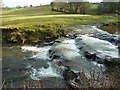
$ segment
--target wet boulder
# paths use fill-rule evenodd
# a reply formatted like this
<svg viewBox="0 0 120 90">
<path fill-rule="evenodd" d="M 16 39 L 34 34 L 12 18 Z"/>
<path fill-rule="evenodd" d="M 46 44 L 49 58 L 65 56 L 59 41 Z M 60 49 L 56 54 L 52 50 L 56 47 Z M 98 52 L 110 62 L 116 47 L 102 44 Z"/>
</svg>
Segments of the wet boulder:
<svg viewBox="0 0 120 90">
<path fill-rule="evenodd" d="M 75 72 L 74 72 L 68 67 L 67 66 L 63 74 L 64 79 L 67 81 L 76 79 L 78 76 Z"/>
<path fill-rule="evenodd" d="M 59 59 L 62 57 L 62 51 L 61 53 L 59 49 L 56 49 L 52 47 L 49 51 L 49 56 L 50 60 Z"/>
<path fill-rule="evenodd" d="M 94 62 L 96 59 L 96 54 L 94 53 L 84 52 L 85 57 L 88 59 L 92 59 Z"/>
</svg>

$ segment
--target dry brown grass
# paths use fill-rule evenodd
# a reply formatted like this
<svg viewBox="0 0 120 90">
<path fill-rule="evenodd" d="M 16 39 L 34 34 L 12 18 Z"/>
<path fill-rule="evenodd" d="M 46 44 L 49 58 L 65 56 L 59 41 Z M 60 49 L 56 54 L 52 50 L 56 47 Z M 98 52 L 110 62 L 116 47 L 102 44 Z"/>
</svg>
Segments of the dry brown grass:
<svg viewBox="0 0 120 90">
<path fill-rule="evenodd" d="M 80 89 L 84 88 L 89 89 L 91 88 L 94 89 L 98 88 L 103 89 L 112 89 L 110 88 L 114 89 L 118 88 L 116 89 L 120 88 L 120 86 L 119 82 L 120 78 L 116 77 L 113 77 L 109 76 L 109 77 L 104 74 L 100 75 L 100 71 L 98 74 L 97 72 L 97 77 L 95 77 L 95 73 L 96 75 L 95 70 L 92 70 L 91 68 L 90 73 L 90 77 L 92 77 L 88 79 L 85 74 L 85 70 L 82 70 L 82 71 L 79 76 L 80 77 L 79 80 L 80 78 L 79 82 L 74 82 L 74 84 L 73 88 L 76 89 Z M 103 71 L 101 66 L 101 68 L 102 73 Z M 67 90 L 70 90 L 70 87 L 68 87 L 69 89 Z"/>
</svg>

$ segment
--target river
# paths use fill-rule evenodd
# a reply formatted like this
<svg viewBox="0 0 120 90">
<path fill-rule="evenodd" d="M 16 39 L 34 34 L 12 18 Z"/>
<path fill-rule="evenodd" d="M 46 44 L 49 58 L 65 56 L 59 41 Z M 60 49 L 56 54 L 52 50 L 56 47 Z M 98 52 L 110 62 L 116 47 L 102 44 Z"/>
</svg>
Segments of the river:
<svg viewBox="0 0 120 90">
<path fill-rule="evenodd" d="M 43 46 L 44 47 L 26 45 L 24 46 L 7 46 L 7 45 L 2 47 L 2 75 L 3 81 L 5 78 L 5 85 L 8 87 L 23 87 L 24 83 L 26 80 L 29 81 L 34 82 L 32 81 L 42 80 L 43 82 L 44 88 L 53 88 L 58 87 L 65 88 L 65 82 L 64 78 L 62 74 L 62 71 L 64 67 L 59 67 L 55 66 L 51 59 L 49 55 L 49 51 L 53 46 L 54 48 L 54 44 L 49 45 L 50 44 Z M 86 43 L 90 43 L 88 45 L 91 47 L 92 46 L 94 47 L 93 43 L 91 43 L 93 41 L 86 41 L 87 40 L 94 40 L 94 41 L 99 43 L 99 45 L 104 42 L 106 43 L 105 45 L 108 45 L 110 51 L 105 51 L 105 49 L 99 49 L 98 53 L 101 57 L 105 55 L 109 55 L 117 57 L 116 54 L 117 56 L 118 52 L 115 52 L 118 50 L 116 44 L 114 40 L 110 39 L 112 41 L 109 41 L 107 37 L 106 39 L 105 36 L 106 35 L 100 36 L 101 34 L 98 33 L 97 29 L 95 26 L 91 26 L 92 29 L 96 29 L 96 35 L 97 33 L 96 37 L 94 33 L 90 34 L 90 36 L 87 34 L 82 35 L 84 36 L 80 36 L 83 40 L 84 41 L 85 39 L 85 44 Z M 86 56 L 80 56 L 82 55 L 80 51 L 76 45 L 76 38 L 70 38 L 66 37 L 68 38 L 64 38 L 62 43 L 58 46 L 56 46 L 57 48 L 60 47 L 60 52 L 62 51 L 65 57 L 66 57 L 69 61 L 72 57 L 73 59 L 77 57 L 78 58 L 74 60 L 77 60 L 82 57 L 84 58 Z M 100 71 L 102 66 L 103 71 L 107 68 L 103 65 L 105 64 L 100 64 L 95 61 L 89 61 L 85 59 L 81 59 L 81 61 L 71 61 L 66 63 L 65 62 L 63 66 L 68 66 L 73 69 L 77 71 L 79 67 L 79 70 L 85 69 L 86 73 L 91 69 L 89 68 L 95 68 L 93 67 L 97 66 L 97 70 L 96 72 Z M 108 32 L 100 30 L 99 32 L 103 32 L 108 33 Z M 114 34 L 114 38 L 116 38 L 115 36 L 118 34 Z M 104 44 L 101 46 L 104 47 Z M 88 72 L 88 76 L 89 78 L 89 74 Z M 116 33 L 116 31 L 114 32 L 115 33 Z M 102 40 L 104 41 L 99 41 Z M 55 41 L 50 41 L 53 42 Z M 79 45 L 81 44 L 80 42 Z M 100 53 L 103 52 L 102 54 Z M 76 62 L 78 63 L 73 63 Z M 111 33 L 113 34 L 113 32 Z M 96 48 L 93 49 L 96 49 L 97 47 Z M 85 50 L 84 48 L 83 50 Z M 77 69 L 76 67 L 77 65 Z M 12 86 L 11 84 L 12 82 Z M 107 46 L 106 47 L 107 49 Z M 61 48 L 62 47 L 64 48 Z M 80 64 L 82 65 L 79 65 Z"/>
</svg>

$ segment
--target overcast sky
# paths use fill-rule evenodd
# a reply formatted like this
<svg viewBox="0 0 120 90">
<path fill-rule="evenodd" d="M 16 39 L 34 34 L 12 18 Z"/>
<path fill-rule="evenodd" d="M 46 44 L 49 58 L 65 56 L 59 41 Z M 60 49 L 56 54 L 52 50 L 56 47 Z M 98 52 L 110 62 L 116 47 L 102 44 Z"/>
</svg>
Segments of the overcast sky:
<svg viewBox="0 0 120 90">
<path fill-rule="evenodd" d="M 15 7 L 18 5 L 22 6 L 27 5 L 28 5 L 28 6 L 32 4 L 34 6 L 41 5 L 39 4 L 45 5 L 46 4 L 50 4 L 52 0 L 4 0 L 2 1 L 4 6 Z M 103 0 L 88 0 L 91 2 L 101 2 Z"/>
</svg>

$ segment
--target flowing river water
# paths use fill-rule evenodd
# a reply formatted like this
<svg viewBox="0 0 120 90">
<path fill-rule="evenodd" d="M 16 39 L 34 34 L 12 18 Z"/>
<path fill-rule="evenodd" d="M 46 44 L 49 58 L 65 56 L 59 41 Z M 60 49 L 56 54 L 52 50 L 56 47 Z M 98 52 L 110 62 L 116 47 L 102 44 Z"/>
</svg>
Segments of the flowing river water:
<svg viewBox="0 0 120 90">
<path fill-rule="evenodd" d="M 51 88 L 55 86 L 63 88 L 64 86 L 65 88 L 65 81 L 62 75 L 62 71 L 64 67 L 60 66 L 62 67 L 57 68 L 51 60 L 50 56 L 49 58 L 49 53 L 48 53 L 51 48 L 55 46 L 51 45 L 46 45 L 42 47 L 36 46 L 31 46 L 27 45 L 25 46 L 13 46 L 7 47 L 9 46 L 3 46 L 2 49 L 2 72 L 3 80 L 5 79 L 7 87 L 11 87 L 11 83 L 13 83 L 13 86 L 18 87 L 22 87 L 24 81 L 29 80 L 29 81 L 42 80 L 45 88 Z M 98 35 L 99 37 L 94 38 L 94 35 L 90 37 L 89 36 L 88 34 L 85 34 L 81 36 L 82 40 L 84 37 L 85 42 L 94 47 L 91 42 L 97 42 L 100 44 L 106 42 L 108 46 L 106 46 L 106 48 L 109 47 L 110 51 L 105 51 L 105 49 L 101 49 L 103 45 L 102 45 L 98 51 L 98 53 L 101 53 L 102 51 L 101 58 L 103 53 L 104 56 L 105 54 L 110 55 L 116 58 L 118 54 L 117 50 L 118 50 L 116 45 L 112 42 L 110 42 L 106 40 L 100 41 L 101 37 Z M 80 51 L 76 45 L 76 43 L 75 39 L 68 38 L 64 38 L 63 42 L 57 47 L 63 47 L 63 50 L 61 49 L 61 51 L 63 51 L 64 55 L 69 60 L 73 58 L 73 59 L 77 57 L 78 58 L 84 58 L 84 56 L 80 56 L 79 50 Z M 66 66 L 70 66 L 73 69 L 78 71 L 78 68 L 85 68 L 86 73 L 88 69 L 88 72 L 90 68 L 93 67 L 97 66 L 97 71 L 101 70 L 101 66 L 103 70 L 103 71 L 107 68 L 102 64 L 98 64 L 97 62 L 93 61 L 89 61 L 82 59 L 80 60 L 82 61 L 75 63 L 74 62 L 76 61 L 72 61 L 65 63 Z M 96 29 L 99 29 L 94 26 L 90 27 Z M 76 65 L 80 66 L 79 67 L 78 66 L 76 70 Z M 87 76 L 89 77 L 89 72 Z M 57 81 L 57 85 L 56 83 Z M 92 40 L 94 41 L 91 41 Z M 96 44 L 97 46 L 97 43 Z M 79 65 L 80 64 L 82 65 Z"/>
</svg>

